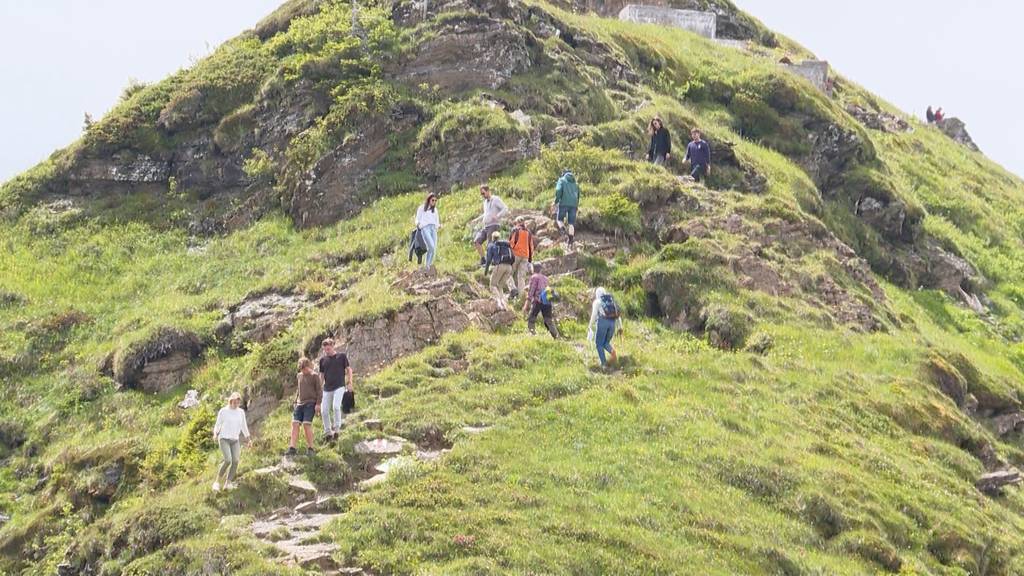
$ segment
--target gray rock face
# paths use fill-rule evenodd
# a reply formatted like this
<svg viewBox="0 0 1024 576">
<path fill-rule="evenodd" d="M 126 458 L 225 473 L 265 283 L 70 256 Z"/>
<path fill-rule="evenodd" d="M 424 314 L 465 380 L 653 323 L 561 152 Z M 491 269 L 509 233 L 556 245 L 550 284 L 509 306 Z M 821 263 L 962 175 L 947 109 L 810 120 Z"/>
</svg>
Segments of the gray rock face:
<svg viewBox="0 0 1024 576">
<path fill-rule="evenodd" d="M 470 326 L 470 317 L 449 297 L 442 297 L 431 301 L 411 303 L 399 310 L 373 320 L 355 322 L 339 327 L 333 335 L 348 356 L 355 370 L 363 374 L 370 372 L 375 368 L 402 356 L 410 354 L 438 341 L 443 334 L 462 330 Z M 313 343 L 312 349 L 306 352 L 314 356 L 324 336 Z"/>
<path fill-rule="evenodd" d="M 965 123 L 958 118 L 952 117 L 944 119 L 936 124 L 939 129 L 952 139 L 971 150 L 976 152 L 980 152 L 980 148 L 976 144 L 966 129 Z"/>
<path fill-rule="evenodd" d="M 469 20 L 457 20 L 444 26 L 434 35 L 419 45 L 411 59 L 402 65 L 395 77 L 414 86 L 425 84 L 439 87 L 443 90 L 457 93 L 467 90 L 484 87 L 496 89 L 504 85 L 514 74 L 525 71 L 532 63 L 523 35 L 499 20 Z"/>
<path fill-rule="evenodd" d="M 710 39 L 716 38 L 717 24 L 717 17 L 715 13 L 690 10 L 684 10 L 647 5 L 629 4 L 620 11 L 617 17 L 621 20 L 631 22 L 655 24 L 674 27 L 689 31 Z"/>
<path fill-rule="evenodd" d="M 856 214 L 885 237 L 890 240 L 898 241 L 904 238 L 904 226 L 907 216 L 905 206 L 899 202 L 890 202 L 865 195 L 858 203 L 856 209 Z"/>
<path fill-rule="evenodd" d="M 200 404 L 199 392 L 194 389 L 188 390 L 184 399 L 177 404 L 179 408 L 186 410 L 196 407 Z"/>
<path fill-rule="evenodd" d="M 997 416 L 992 418 L 990 422 L 994 431 L 997 436 L 1004 436 L 1016 431 L 1024 430 L 1024 413 L 1018 412 L 1014 412 Z"/>
<path fill-rule="evenodd" d="M 287 329 L 298 313 L 309 305 L 308 297 L 302 294 L 286 294 L 270 293 L 248 299 L 235 307 L 229 312 L 217 327 L 217 335 L 222 338 L 230 336 L 240 343 L 265 343 Z"/>
<path fill-rule="evenodd" d="M 988 473 L 981 476 L 976 482 L 976 486 L 980 492 L 990 495 L 1000 495 L 1005 487 L 1010 486 L 1018 485 L 1024 480 L 1019 469 L 1012 468 L 1002 470 Z"/>
<path fill-rule="evenodd" d="M 122 388 L 136 388 L 148 393 L 161 393 L 179 385 L 187 379 L 192 360 L 199 356 L 202 348 L 199 339 L 196 335 L 174 328 L 163 328 L 158 331 L 147 341 L 139 343 L 126 350 L 119 350 L 113 357 L 113 377 Z"/>
<path fill-rule="evenodd" d="M 907 121 L 900 117 L 883 111 L 872 111 L 855 104 L 851 104 L 847 106 L 847 112 L 864 125 L 871 129 L 890 133 L 911 132 L 914 130 Z"/>
</svg>

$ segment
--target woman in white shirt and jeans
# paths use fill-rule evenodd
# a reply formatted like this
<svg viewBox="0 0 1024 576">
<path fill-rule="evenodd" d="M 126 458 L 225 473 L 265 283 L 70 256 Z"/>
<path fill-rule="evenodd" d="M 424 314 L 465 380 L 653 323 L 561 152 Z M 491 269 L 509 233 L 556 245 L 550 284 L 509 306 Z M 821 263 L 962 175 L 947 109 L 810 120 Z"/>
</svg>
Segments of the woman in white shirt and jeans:
<svg viewBox="0 0 1024 576">
<path fill-rule="evenodd" d="M 430 193 L 427 197 L 423 205 L 419 206 L 417 212 L 415 219 L 416 228 L 420 231 L 423 241 L 427 248 L 424 270 L 431 270 L 436 255 L 438 239 L 438 230 L 440 226 L 439 216 L 436 205 L 439 197 L 434 193 Z"/>
<path fill-rule="evenodd" d="M 219 444 L 223 457 L 223 461 L 219 468 L 217 478 L 213 485 L 213 490 L 218 491 L 221 487 L 221 479 L 225 478 L 224 489 L 230 489 L 235 487 L 234 479 L 240 459 L 240 443 L 243 438 L 248 443 L 250 439 L 250 435 L 247 425 L 245 411 L 240 408 L 241 395 L 235 392 L 230 395 L 227 405 L 219 410 L 213 432 L 214 440 Z"/>
</svg>

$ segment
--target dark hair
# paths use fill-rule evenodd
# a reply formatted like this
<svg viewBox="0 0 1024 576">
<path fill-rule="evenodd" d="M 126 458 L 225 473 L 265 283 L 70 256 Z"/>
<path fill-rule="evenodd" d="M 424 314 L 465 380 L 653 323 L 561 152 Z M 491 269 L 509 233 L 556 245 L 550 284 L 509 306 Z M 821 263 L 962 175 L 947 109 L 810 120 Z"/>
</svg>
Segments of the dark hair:
<svg viewBox="0 0 1024 576">
<path fill-rule="evenodd" d="M 664 123 L 660 116 L 654 116 L 649 123 L 648 130 L 650 135 L 654 135 L 657 131 L 654 127 L 654 122 L 659 122 L 659 128 L 664 128 Z"/>
<path fill-rule="evenodd" d="M 433 193 L 429 193 L 426 198 L 424 204 L 424 210 L 435 211 L 435 207 L 430 207 L 430 201 L 432 198 L 436 200 L 438 198 L 437 194 Z"/>
<path fill-rule="evenodd" d="M 542 267 L 540 263 L 538 262 L 532 264 L 533 273 L 537 274 L 541 272 Z"/>
</svg>

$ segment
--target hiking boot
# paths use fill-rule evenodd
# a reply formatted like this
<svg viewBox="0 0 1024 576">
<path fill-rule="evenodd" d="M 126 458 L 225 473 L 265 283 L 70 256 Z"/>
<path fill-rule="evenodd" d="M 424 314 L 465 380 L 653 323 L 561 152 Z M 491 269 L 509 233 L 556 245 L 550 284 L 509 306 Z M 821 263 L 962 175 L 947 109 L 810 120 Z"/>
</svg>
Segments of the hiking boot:
<svg viewBox="0 0 1024 576">
<path fill-rule="evenodd" d="M 221 486 L 219 481 L 215 481 L 212 486 L 212 491 L 217 492 L 221 490 Z"/>
<path fill-rule="evenodd" d="M 297 450 L 293 447 L 289 447 L 285 453 L 286 458 L 287 457 L 291 457 L 297 455 Z"/>
<path fill-rule="evenodd" d="M 229 482 L 224 485 L 224 489 L 227 490 L 233 490 L 237 488 L 237 484 L 234 482 Z"/>
<path fill-rule="evenodd" d="M 311 447 L 307 447 L 305 454 L 307 456 L 314 456 L 316 452 L 316 450 L 315 449 Z"/>
<path fill-rule="evenodd" d="M 486 265 L 486 259 L 485 257 L 481 257 L 479 263 L 480 266 L 482 267 Z"/>
</svg>

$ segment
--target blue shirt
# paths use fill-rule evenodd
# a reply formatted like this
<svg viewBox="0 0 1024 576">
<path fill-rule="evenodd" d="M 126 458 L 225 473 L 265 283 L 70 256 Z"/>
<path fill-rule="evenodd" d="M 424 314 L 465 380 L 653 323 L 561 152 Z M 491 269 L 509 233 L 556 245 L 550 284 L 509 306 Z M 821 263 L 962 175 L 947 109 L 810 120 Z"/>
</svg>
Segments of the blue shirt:
<svg viewBox="0 0 1024 576">
<path fill-rule="evenodd" d="M 695 142 L 691 141 L 687 147 L 686 159 L 690 160 L 693 165 L 702 165 L 706 167 L 710 165 L 711 157 L 711 151 L 707 142 L 703 140 L 700 140 Z"/>
</svg>

